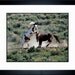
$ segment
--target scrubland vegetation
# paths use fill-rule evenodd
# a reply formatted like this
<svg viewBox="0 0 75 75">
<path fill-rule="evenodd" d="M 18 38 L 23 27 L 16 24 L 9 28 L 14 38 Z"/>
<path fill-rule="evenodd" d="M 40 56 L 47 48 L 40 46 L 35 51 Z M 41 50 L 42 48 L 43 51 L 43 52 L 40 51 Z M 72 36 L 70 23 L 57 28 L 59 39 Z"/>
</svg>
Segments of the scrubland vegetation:
<svg viewBox="0 0 75 75">
<path fill-rule="evenodd" d="M 12 62 L 10 61 L 15 62 L 27 62 L 38 61 L 36 62 L 40 61 L 43 62 L 41 61 L 46 62 L 44 61 L 56 62 L 60 61 L 61 62 L 67 62 L 68 60 L 68 47 L 58 48 L 35 48 L 33 47 L 29 49 L 22 49 L 20 48 L 20 44 L 23 32 L 28 30 L 28 26 L 31 21 L 37 22 L 38 24 L 38 25 L 40 32 L 50 32 L 54 34 L 59 35 L 57 36 L 61 39 L 59 40 L 66 40 L 67 42 L 65 43 L 68 43 L 68 22 L 69 24 L 68 19 L 69 16 L 68 13 L 41 13 L 43 14 L 39 13 L 21 13 L 23 14 L 19 13 L 7 13 L 7 19 L 6 17 L 7 23 L 7 61 Z"/>
</svg>

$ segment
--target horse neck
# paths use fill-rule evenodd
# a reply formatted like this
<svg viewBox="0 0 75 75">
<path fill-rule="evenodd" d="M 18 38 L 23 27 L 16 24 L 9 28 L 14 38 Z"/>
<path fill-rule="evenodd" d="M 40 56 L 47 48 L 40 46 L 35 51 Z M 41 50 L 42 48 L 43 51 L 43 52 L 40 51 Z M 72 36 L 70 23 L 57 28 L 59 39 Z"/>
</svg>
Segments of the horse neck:
<svg viewBox="0 0 75 75">
<path fill-rule="evenodd" d="M 39 33 L 36 33 L 36 39 L 38 42 L 38 37 Z"/>
</svg>

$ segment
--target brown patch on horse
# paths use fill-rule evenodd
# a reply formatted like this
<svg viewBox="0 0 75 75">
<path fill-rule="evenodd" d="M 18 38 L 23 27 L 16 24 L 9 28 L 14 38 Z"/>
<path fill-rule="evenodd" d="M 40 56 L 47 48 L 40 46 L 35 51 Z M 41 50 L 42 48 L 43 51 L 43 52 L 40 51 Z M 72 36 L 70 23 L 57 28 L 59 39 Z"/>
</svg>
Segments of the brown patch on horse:
<svg viewBox="0 0 75 75">
<path fill-rule="evenodd" d="M 49 45 L 52 41 L 53 37 L 57 40 L 56 41 L 60 43 L 60 41 L 57 35 L 56 35 L 49 33 L 37 33 L 36 31 L 36 39 L 38 43 L 39 41 L 39 46 L 37 47 L 41 47 L 43 41 L 48 41 L 48 44 L 45 46 L 48 47 Z"/>
<path fill-rule="evenodd" d="M 36 39 L 38 43 L 40 33 L 37 33 L 36 31 Z"/>
<path fill-rule="evenodd" d="M 44 34 L 36 33 L 36 37 L 37 43 L 39 40 L 39 46 L 37 47 L 41 47 L 43 41 L 48 41 L 49 43 L 49 44 L 48 43 L 46 47 L 51 43 L 49 42 L 52 42 L 52 35 L 49 33 L 45 34 L 44 32 Z"/>
</svg>

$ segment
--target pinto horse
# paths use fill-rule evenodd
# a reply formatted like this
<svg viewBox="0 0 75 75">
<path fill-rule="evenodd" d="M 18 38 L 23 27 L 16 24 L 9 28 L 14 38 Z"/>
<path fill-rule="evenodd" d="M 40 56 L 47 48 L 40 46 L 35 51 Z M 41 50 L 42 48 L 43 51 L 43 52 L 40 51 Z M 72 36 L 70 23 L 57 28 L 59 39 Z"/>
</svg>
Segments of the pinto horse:
<svg viewBox="0 0 75 75">
<path fill-rule="evenodd" d="M 43 41 L 48 41 L 49 43 L 45 46 L 48 47 L 49 45 L 52 41 L 53 37 L 57 40 L 56 41 L 60 43 L 60 41 L 58 37 L 59 36 L 54 35 L 50 33 L 40 33 L 36 32 L 36 39 L 38 43 L 39 41 L 39 46 L 37 47 L 41 47 Z"/>
</svg>

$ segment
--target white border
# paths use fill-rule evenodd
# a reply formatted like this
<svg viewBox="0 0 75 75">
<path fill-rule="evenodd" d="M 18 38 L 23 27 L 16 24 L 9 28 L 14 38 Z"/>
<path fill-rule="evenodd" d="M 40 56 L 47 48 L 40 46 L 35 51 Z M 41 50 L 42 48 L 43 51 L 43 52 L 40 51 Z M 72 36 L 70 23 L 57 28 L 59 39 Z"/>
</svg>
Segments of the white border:
<svg viewBox="0 0 75 75">
<path fill-rule="evenodd" d="M 42 70 L 40 69 L 45 70 L 68 70 L 75 69 L 75 36 L 74 32 L 75 28 L 75 6 L 71 6 L 61 5 L 63 6 L 59 5 L 10 5 L 6 6 L 0 6 L 0 70 Z M 13 62 L 9 63 L 11 62 L 6 62 L 6 14 L 7 12 L 14 13 L 66 13 L 64 12 L 69 13 L 69 62 L 22 62 L 24 63 L 20 62 Z"/>
</svg>

